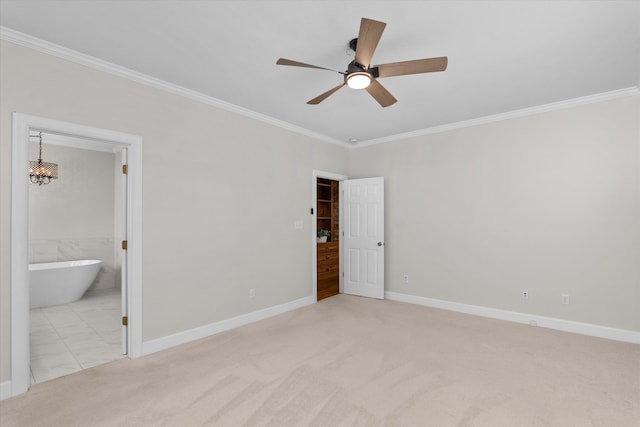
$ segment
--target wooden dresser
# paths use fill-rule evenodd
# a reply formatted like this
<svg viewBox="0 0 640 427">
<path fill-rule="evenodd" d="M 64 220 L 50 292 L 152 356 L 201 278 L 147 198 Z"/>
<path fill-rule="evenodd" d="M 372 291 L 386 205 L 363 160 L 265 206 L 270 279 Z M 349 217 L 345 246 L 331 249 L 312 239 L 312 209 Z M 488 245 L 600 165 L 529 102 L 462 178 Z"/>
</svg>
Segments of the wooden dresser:
<svg viewBox="0 0 640 427">
<path fill-rule="evenodd" d="M 335 295 L 339 293 L 339 241 L 333 241 L 325 243 L 317 243 L 317 301 Z"/>
</svg>

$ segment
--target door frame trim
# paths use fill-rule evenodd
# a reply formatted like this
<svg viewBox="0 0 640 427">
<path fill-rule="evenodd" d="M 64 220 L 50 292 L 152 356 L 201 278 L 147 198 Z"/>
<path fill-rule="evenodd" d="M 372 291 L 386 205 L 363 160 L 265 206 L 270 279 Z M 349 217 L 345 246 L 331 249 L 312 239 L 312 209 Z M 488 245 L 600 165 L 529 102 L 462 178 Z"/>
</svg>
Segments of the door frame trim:
<svg viewBox="0 0 640 427">
<path fill-rule="evenodd" d="M 12 116 L 12 173 L 11 198 L 11 397 L 26 392 L 30 386 L 29 305 L 28 266 L 28 178 L 29 130 L 35 130 L 85 139 L 86 147 L 96 146 L 104 150 L 105 145 L 113 147 L 114 151 L 123 148 L 127 149 L 129 165 L 127 191 L 127 224 L 129 247 L 126 254 L 128 267 L 127 276 L 127 295 L 129 324 L 128 339 L 128 357 L 133 358 L 141 356 L 142 340 L 142 137 L 130 134 L 14 112 Z"/>
<path fill-rule="evenodd" d="M 349 179 L 348 176 L 340 174 L 318 170 L 312 170 L 312 203 L 313 211 L 311 223 L 312 259 L 312 296 L 315 302 L 317 302 L 317 218 L 317 178 L 330 179 L 336 181 L 343 181 Z M 342 270 L 339 271 L 339 292 L 343 293 L 343 283 Z M 342 224 L 342 197 L 339 197 L 339 223 Z M 340 268 L 342 269 L 343 264 L 341 258 L 342 252 L 342 238 L 339 241 L 339 250 Z"/>
</svg>

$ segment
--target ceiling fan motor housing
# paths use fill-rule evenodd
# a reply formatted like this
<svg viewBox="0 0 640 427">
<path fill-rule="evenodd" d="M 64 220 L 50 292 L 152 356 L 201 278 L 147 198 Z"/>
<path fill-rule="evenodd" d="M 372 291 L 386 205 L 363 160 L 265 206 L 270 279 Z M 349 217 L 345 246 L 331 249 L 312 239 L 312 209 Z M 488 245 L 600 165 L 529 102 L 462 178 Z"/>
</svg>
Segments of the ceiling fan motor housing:
<svg viewBox="0 0 640 427">
<path fill-rule="evenodd" d="M 364 73 L 362 72 L 369 74 L 373 78 L 379 77 L 378 67 L 371 67 L 367 69 L 362 65 L 358 63 L 354 59 L 348 66 L 346 73 L 345 78 L 354 73 Z"/>
</svg>

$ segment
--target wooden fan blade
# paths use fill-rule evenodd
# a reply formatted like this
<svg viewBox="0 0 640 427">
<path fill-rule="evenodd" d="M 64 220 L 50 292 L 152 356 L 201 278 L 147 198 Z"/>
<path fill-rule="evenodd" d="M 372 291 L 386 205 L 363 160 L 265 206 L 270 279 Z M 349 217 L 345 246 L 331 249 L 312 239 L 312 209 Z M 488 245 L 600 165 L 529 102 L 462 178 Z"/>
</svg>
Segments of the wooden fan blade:
<svg viewBox="0 0 640 427">
<path fill-rule="evenodd" d="M 312 65 L 303 63 L 296 61 L 291 60 L 282 58 L 279 58 L 276 63 L 278 65 L 282 65 L 293 66 L 311 68 L 320 69 L 338 72 L 338 71 L 322 67 Z"/>
<path fill-rule="evenodd" d="M 347 83 L 343 83 L 318 96 L 307 102 L 307 104 L 316 105 L 318 104 L 343 87 Z"/>
<path fill-rule="evenodd" d="M 378 65 L 378 77 L 386 77 L 424 73 L 444 71 L 447 67 L 448 61 L 448 57 L 438 57 L 436 58 L 432 58 L 399 62 Z"/>
<path fill-rule="evenodd" d="M 366 91 L 374 97 L 379 104 L 383 107 L 387 107 L 397 102 L 397 101 L 377 80 L 373 79 L 368 87 L 366 87 Z"/>
<path fill-rule="evenodd" d="M 371 59 L 386 26 L 386 23 L 381 22 L 365 18 L 362 18 L 358 37 L 355 55 L 355 61 L 366 68 L 370 66 Z"/>
</svg>

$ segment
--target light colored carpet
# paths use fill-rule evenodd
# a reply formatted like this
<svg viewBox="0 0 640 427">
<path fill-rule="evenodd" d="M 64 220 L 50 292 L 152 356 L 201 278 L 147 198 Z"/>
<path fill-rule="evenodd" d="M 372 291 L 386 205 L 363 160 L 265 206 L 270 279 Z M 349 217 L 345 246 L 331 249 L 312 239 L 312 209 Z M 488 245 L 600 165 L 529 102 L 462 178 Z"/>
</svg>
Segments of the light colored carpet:
<svg viewBox="0 0 640 427">
<path fill-rule="evenodd" d="M 305 308 L 133 361 L 124 359 L 33 386 L 29 393 L 0 402 L 0 426 L 13 426 L 471 426 L 640 426 L 640 346 L 400 303 L 339 295 Z"/>
</svg>

